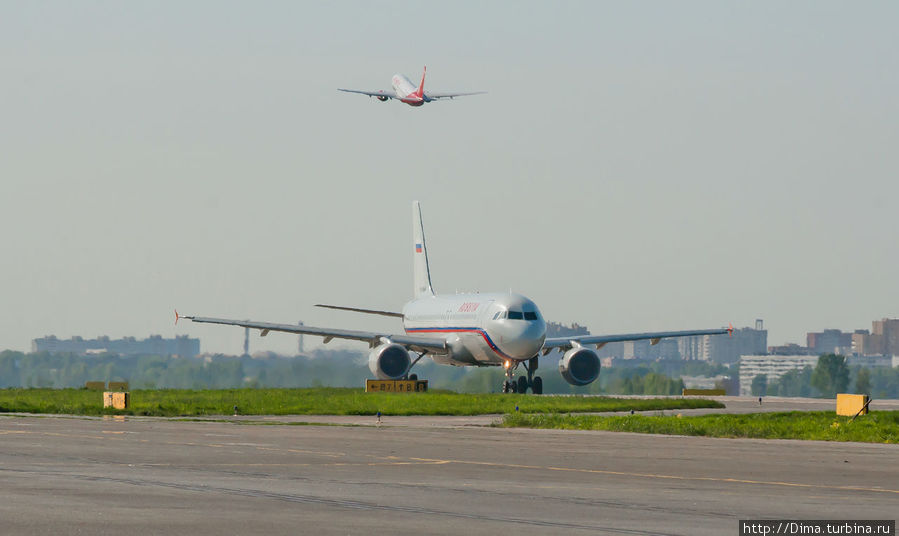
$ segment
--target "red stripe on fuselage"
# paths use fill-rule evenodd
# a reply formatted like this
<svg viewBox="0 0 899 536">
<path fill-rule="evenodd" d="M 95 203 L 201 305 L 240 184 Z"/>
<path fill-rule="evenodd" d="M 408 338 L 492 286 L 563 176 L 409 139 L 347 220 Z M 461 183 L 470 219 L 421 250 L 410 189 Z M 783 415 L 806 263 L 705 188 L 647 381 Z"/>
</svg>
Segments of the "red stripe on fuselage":
<svg viewBox="0 0 899 536">
<path fill-rule="evenodd" d="M 412 328 L 405 330 L 407 334 L 410 333 L 476 333 L 480 334 L 491 350 L 501 357 L 508 359 L 516 359 L 505 354 L 488 336 L 485 330 L 477 328 Z"/>
</svg>

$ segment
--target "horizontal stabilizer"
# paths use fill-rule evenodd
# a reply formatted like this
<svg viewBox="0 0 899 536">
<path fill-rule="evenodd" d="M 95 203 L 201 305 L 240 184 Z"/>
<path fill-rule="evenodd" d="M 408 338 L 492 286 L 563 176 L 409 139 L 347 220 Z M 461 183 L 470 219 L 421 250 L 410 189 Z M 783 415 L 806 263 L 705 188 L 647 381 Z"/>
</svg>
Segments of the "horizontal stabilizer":
<svg viewBox="0 0 899 536">
<path fill-rule="evenodd" d="M 316 304 L 315 306 L 317 307 L 356 312 L 368 314 L 378 315 L 392 317 L 403 318 L 403 314 L 395 312 L 357 308 L 339 306 L 323 304 Z"/>
</svg>

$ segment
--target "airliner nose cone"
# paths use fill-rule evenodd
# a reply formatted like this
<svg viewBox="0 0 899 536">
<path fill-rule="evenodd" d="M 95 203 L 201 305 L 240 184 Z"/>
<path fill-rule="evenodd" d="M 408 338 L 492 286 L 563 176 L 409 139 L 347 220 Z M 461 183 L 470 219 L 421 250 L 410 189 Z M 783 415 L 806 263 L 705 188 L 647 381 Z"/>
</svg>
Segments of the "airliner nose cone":
<svg viewBox="0 0 899 536">
<path fill-rule="evenodd" d="M 541 321 L 532 323 L 514 338 L 506 337 L 504 342 L 503 349 L 509 356 L 518 359 L 528 359 L 537 355 L 543 347 L 545 339 L 545 324 Z"/>
</svg>

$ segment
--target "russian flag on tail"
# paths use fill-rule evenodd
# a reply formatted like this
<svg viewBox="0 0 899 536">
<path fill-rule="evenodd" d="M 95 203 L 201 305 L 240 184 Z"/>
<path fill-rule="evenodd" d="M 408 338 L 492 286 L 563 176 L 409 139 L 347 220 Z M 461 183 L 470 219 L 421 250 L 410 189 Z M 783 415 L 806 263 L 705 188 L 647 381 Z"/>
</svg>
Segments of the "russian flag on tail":
<svg viewBox="0 0 899 536">
<path fill-rule="evenodd" d="M 415 245 L 415 252 L 417 253 L 421 253 L 422 251 L 422 244 L 418 243 L 416 244 Z"/>
</svg>

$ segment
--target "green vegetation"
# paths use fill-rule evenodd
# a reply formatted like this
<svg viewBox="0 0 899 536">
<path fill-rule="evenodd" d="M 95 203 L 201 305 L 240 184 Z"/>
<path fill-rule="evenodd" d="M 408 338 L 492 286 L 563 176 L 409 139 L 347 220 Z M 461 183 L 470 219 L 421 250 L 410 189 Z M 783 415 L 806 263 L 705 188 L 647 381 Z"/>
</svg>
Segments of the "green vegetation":
<svg viewBox="0 0 899 536">
<path fill-rule="evenodd" d="M 681 379 L 673 379 L 663 374 L 653 372 L 649 372 L 643 375 L 635 374 L 629 377 L 621 378 L 610 385 L 610 390 L 618 394 L 657 395 L 680 395 L 685 386 Z"/>
<path fill-rule="evenodd" d="M 11 351 L 0 352 L 0 387 L 79 388 L 87 381 L 128 381 L 133 389 L 211 389 L 252 388 L 360 387 L 370 375 L 364 351 L 327 349 L 301 356 L 239 357 L 219 355 L 196 358 L 180 358 L 160 356 L 121 356 L 110 354 L 83 356 L 70 354 L 26 353 Z M 557 372 L 557 362 L 552 355 L 540 358 L 540 374 L 546 394 L 623 394 L 676 395 L 681 392 L 681 375 L 700 376 L 726 375 L 732 379 L 719 381 L 716 386 L 736 395 L 736 366 L 682 360 L 622 360 L 613 367 L 603 367 L 599 380 L 587 386 L 577 387 L 567 384 Z M 503 372 L 499 367 L 477 368 L 441 366 L 425 358 L 412 369 L 421 378 L 427 378 L 431 389 L 470 393 L 498 393 L 503 379 Z M 865 368 L 854 366 L 848 368 L 848 384 L 857 392 L 868 392 L 874 399 L 899 398 L 899 368 Z M 801 370 L 790 371 L 778 380 L 769 379 L 761 396 L 787 396 L 820 397 L 825 394 L 812 384 L 812 375 L 818 367 L 807 367 Z M 835 372 L 819 373 L 819 383 L 830 386 L 832 377 L 837 379 L 836 387 L 842 385 L 842 368 L 837 364 Z"/>
<path fill-rule="evenodd" d="M 870 394 L 874 399 L 899 398 L 899 368 L 871 368 L 856 366 L 850 367 L 846 365 L 846 357 L 830 354 L 820 357 L 816 367 L 807 366 L 802 369 L 792 370 L 786 373 L 778 380 L 762 380 L 760 376 L 756 376 L 751 386 L 752 393 L 756 396 L 813 397 L 834 398 L 837 393 L 853 392 L 859 394 Z M 851 384 L 855 389 L 850 389 Z"/>
<path fill-rule="evenodd" d="M 867 368 L 863 368 L 857 371 L 855 383 L 856 386 L 855 393 L 860 394 L 871 394 L 871 371 Z"/>
<path fill-rule="evenodd" d="M 814 369 L 810 366 L 807 366 L 802 369 L 796 370 L 792 370 L 784 374 L 780 379 L 767 383 L 766 392 L 761 393 L 762 395 L 773 396 L 796 397 L 812 397 L 821 395 L 811 386 L 811 378 Z"/>
<path fill-rule="evenodd" d="M 250 358 L 219 355 L 200 358 L 179 358 L 159 356 L 121 356 L 110 354 L 83 356 L 71 354 L 25 353 L 10 351 L 0 352 L 0 387 L 81 388 L 88 381 L 129 381 L 133 389 L 220 389 L 250 387 L 254 388 L 359 387 L 370 375 L 365 352 L 345 350 L 318 350 L 307 356 Z M 551 357 L 541 359 L 540 374 L 546 394 L 623 394 L 680 395 L 681 381 L 664 370 L 696 369 L 694 364 L 651 363 L 646 366 L 604 368 L 598 381 L 583 387 L 570 386 L 558 373 L 556 360 Z M 428 379 L 430 388 L 472 393 L 500 392 L 504 373 L 499 367 L 475 368 L 442 366 L 425 359 L 412 370 L 420 376 Z M 710 366 L 702 364 L 699 368 L 706 371 Z"/>
<path fill-rule="evenodd" d="M 819 356 L 817 365 L 811 377 L 811 384 L 827 398 L 835 398 L 837 393 L 845 393 L 849 383 L 849 369 L 846 363 L 846 359 L 843 355 L 828 354 Z"/>
<path fill-rule="evenodd" d="M 834 411 L 798 412 L 743 414 L 722 414 L 680 417 L 676 416 L 653 416 L 635 415 L 604 417 L 584 415 L 506 414 L 502 426 L 539 428 L 613 431 L 713 437 L 817 440 L 886 443 L 899 443 L 899 411 L 875 411 L 850 423 L 850 417 L 837 417 Z"/>
<path fill-rule="evenodd" d="M 123 411 L 103 410 L 101 393 L 81 389 L 0 389 L 0 412 L 15 412 L 90 415 L 112 414 L 166 416 L 228 415 L 233 413 L 236 405 L 241 415 L 363 415 L 381 412 L 385 415 L 464 415 L 497 414 L 515 411 L 516 405 L 523 413 L 635 411 L 715 407 L 725 407 L 718 402 L 699 399 L 665 398 L 655 399 L 621 399 L 600 397 L 544 396 L 488 394 L 463 394 L 444 392 L 434 392 L 414 394 L 386 393 L 366 393 L 360 389 L 336 388 L 307 389 L 160 390 L 131 391 L 131 409 Z"/>
<path fill-rule="evenodd" d="M 761 374 L 754 377 L 751 383 L 751 394 L 754 396 L 761 396 L 767 394 L 767 375 Z"/>
</svg>

